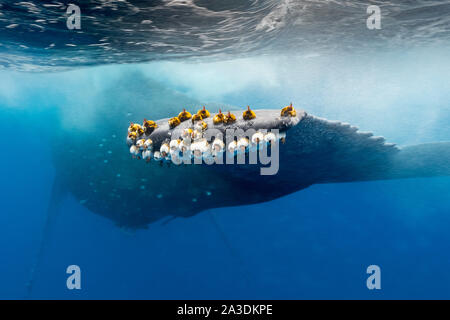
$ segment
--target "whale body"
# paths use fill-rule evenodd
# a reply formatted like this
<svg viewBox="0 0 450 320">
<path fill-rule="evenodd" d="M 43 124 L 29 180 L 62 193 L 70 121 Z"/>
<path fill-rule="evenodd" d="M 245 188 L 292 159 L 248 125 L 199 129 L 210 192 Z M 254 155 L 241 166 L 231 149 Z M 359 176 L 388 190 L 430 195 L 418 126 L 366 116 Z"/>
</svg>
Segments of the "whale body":
<svg viewBox="0 0 450 320">
<path fill-rule="evenodd" d="M 112 138 L 101 130 L 85 134 L 69 135 L 64 138 L 65 157 L 73 158 L 76 154 L 78 161 L 71 161 L 58 155 L 57 170 L 61 183 L 87 208 L 114 221 L 117 225 L 129 228 L 144 228 L 149 224 L 167 217 L 188 217 L 212 208 L 253 204 L 272 200 L 308 187 L 314 184 L 439 176 L 450 174 L 450 143 L 446 142 L 400 147 L 386 142 L 383 137 L 376 137 L 371 133 L 359 132 L 357 128 L 348 124 L 319 118 L 299 110 L 300 118 L 286 128 L 286 143 L 279 146 L 279 171 L 273 176 L 260 175 L 260 165 L 243 164 L 225 165 L 160 165 L 131 158 L 123 137 Z M 267 117 L 267 121 L 279 115 L 280 109 L 254 110 L 258 117 Z M 124 120 L 122 131 L 126 132 L 128 124 Z M 237 123 L 237 127 L 246 125 L 243 121 Z M 166 124 L 167 118 L 156 122 Z M 167 127 L 161 131 L 168 132 Z M 272 125 L 277 126 L 276 120 Z"/>
</svg>

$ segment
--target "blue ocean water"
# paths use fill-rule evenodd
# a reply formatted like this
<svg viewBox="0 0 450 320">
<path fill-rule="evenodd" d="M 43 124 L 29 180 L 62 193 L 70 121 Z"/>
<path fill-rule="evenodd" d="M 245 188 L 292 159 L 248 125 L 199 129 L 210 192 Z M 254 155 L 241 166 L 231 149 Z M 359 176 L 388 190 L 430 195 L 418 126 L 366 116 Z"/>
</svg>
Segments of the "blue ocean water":
<svg viewBox="0 0 450 320">
<path fill-rule="evenodd" d="M 0 298 L 67 299 L 336 299 L 450 298 L 449 254 L 450 234 L 450 177 L 317 185 L 270 202 L 247 206 L 208 210 L 188 219 L 179 218 L 167 223 L 156 222 L 144 230 L 125 232 L 106 219 L 92 213 L 69 193 L 62 201 L 61 208 L 50 229 L 47 244 L 35 273 L 35 282 L 31 295 L 27 296 L 26 285 L 40 244 L 55 173 L 49 140 L 58 135 L 52 116 L 55 109 L 60 111 L 73 134 L 95 124 L 89 116 L 89 108 L 95 108 L 94 95 L 119 78 L 133 83 L 136 69 L 148 77 L 193 98 L 237 105 L 248 104 L 257 107 L 270 107 L 288 99 L 317 115 L 350 122 L 401 144 L 450 140 L 448 121 L 450 114 L 448 107 L 448 64 L 442 63 L 440 51 L 434 57 L 420 60 L 420 52 L 399 64 L 391 56 L 358 63 L 343 59 L 332 68 L 321 58 L 288 65 L 273 58 L 201 64 L 166 63 L 88 68 L 64 73 L 31 74 L 2 71 L 0 110 L 2 156 L 0 160 L 1 181 L 0 250 Z M 68 290 L 66 268 L 73 264 L 81 266 L 82 290 Z M 381 267 L 381 290 L 368 290 L 366 267 L 375 264 Z M 230 67 L 244 70 L 239 76 L 230 71 Z M 414 60 L 422 62 L 411 69 Z M 392 116 L 379 116 L 389 111 Z M 364 72 L 369 64 L 371 73 Z"/>
</svg>

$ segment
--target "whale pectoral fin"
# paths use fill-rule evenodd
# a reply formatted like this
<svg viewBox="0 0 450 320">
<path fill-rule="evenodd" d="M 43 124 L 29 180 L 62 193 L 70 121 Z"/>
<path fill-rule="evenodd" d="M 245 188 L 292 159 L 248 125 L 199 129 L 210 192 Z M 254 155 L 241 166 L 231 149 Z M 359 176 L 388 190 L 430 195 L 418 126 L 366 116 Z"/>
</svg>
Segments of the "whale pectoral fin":
<svg viewBox="0 0 450 320">
<path fill-rule="evenodd" d="M 288 132 L 288 138 L 290 145 L 289 150 L 285 152 L 284 158 L 300 161 L 301 165 L 299 171 L 303 169 L 302 178 L 308 177 L 308 173 L 311 172 L 310 181 L 315 183 L 346 182 L 422 177 L 443 176 L 450 175 L 450 142 L 431 143 L 399 148 L 394 144 L 387 143 L 383 137 L 376 137 L 368 132 L 361 132 L 355 127 L 344 123 L 322 119 L 312 116 L 308 116 Z M 291 177 L 296 176 L 291 173 Z"/>
<path fill-rule="evenodd" d="M 380 175 L 385 174 L 385 165 L 400 151 L 395 145 L 387 143 L 383 137 L 378 137 L 369 132 L 360 132 L 356 126 L 336 121 L 331 121 L 313 116 L 307 115 L 295 126 L 287 131 L 286 144 L 280 146 L 280 167 L 277 179 L 284 181 L 286 185 L 290 185 L 294 192 L 306 184 L 348 182 L 380 179 Z"/>
<path fill-rule="evenodd" d="M 440 142 L 436 143 L 431 143 L 409 146 L 402 148 L 400 153 L 394 158 L 391 173 L 390 171 L 391 178 L 404 178 L 423 177 L 446 176 L 450 176 L 450 142 Z"/>
<path fill-rule="evenodd" d="M 52 188 L 49 203 L 47 208 L 44 226 L 42 236 L 37 254 L 33 263 L 32 267 L 30 271 L 30 276 L 29 280 L 27 284 L 27 299 L 31 296 L 32 291 L 35 280 L 36 272 L 40 264 L 45 248 L 47 245 L 50 238 L 51 229 L 60 210 L 60 205 L 64 196 L 67 194 L 67 190 L 63 186 L 61 179 L 59 177 L 55 177 Z"/>
</svg>

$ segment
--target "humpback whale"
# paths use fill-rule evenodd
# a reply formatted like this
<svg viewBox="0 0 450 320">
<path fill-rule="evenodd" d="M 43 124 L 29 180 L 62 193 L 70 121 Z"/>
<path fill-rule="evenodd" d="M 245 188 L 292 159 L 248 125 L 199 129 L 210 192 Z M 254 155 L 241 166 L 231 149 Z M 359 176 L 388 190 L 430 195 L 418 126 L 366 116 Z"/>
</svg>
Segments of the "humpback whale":
<svg viewBox="0 0 450 320">
<path fill-rule="evenodd" d="M 58 175 L 66 188 L 89 210 L 113 220 L 119 226 L 130 228 L 144 228 L 149 224 L 167 217 L 189 217 L 207 209 L 265 202 L 316 184 L 450 175 L 450 142 L 433 143 L 404 147 L 399 147 L 367 132 L 361 132 L 350 124 L 320 118 L 298 109 L 295 121 L 284 127 L 287 135 L 285 143 L 279 145 L 279 171 L 273 176 L 260 175 L 260 165 L 196 165 L 164 166 L 131 159 L 124 136 L 112 136 L 100 128 L 93 133 L 64 136 L 64 145 L 54 149 L 64 152 L 68 159 L 56 163 Z M 277 109 L 255 110 L 256 116 L 275 128 L 281 129 L 279 120 L 274 120 L 282 108 Z M 161 126 L 161 130 L 156 129 L 150 136 L 161 145 L 161 136 L 169 132 L 168 118 L 156 121 Z M 238 120 L 234 127 L 245 127 L 245 120 Z M 128 123 L 122 123 L 122 132 L 126 132 Z"/>
<path fill-rule="evenodd" d="M 152 134 L 155 150 L 169 131 L 168 120 L 177 115 L 183 108 L 193 113 L 202 106 L 199 102 L 146 79 L 138 83 L 117 82 L 101 94 L 108 94 L 109 99 L 101 98 L 91 110 L 96 110 L 88 128 L 65 127 L 61 112 L 45 117 L 53 126 L 43 126 L 41 130 L 49 136 L 54 160 L 55 176 L 42 241 L 33 265 L 28 286 L 28 297 L 32 292 L 32 288 L 42 254 L 48 241 L 49 230 L 60 209 L 61 198 L 69 193 L 92 212 L 108 218 L 121 228 L 128 229 L 146 228 L 149 224 L 159 221 L 166 223 L 172 219 L 192 216 L 208 209 L 259 203 L 272 200 L 317 184 L 450 175 L 450 142 L 441 142 L 399 147 L 349 124 L 317 117 L 297 107 L 295 118 L 281 119 L 281 107 L 253 110 L 256 116 L 254 120 L 266 129 L 280 129 L 286 133 L 286 142 L 279 145 L 279 171 L 274 175 L 260 175 L 261 165 L 166 165 L 131 158 L 125 136 L 131 121 L 140 121 L 153 118 L 159 126 Z M 208 126 L 214 126 L 213 121 L 221 108 L 225 116 L 230 109 L 237 118 L 234 127 L 245 129 L 250 123 L 242 119 L 243 109 L 223 104 L 207 103 L 212 115 L 204 120 Z M 213 226 L 223 235 L 211 214 Z M 115 90 L 116 86 L 122 88 L 119 95 Z M 172 130 L 184 127 L 184 122 Z M 238 255 L 227 245 L 234 256 Z M 18 119 L 24 119 L 25 115 L 19 115 Z M 77 122 L 73 116 L 69 120 Z"/>
</svg>

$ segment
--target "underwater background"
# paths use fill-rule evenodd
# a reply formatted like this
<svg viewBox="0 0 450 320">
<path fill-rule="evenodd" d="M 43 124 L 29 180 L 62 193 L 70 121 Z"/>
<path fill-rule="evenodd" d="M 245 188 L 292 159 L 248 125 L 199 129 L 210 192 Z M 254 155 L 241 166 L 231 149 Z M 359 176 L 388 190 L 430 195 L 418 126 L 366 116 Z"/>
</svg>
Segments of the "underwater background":
<svg viewBox="0 0 450 320">
<path fill-rule="evenodd" d="M 362 44 L 366 33 L 355 35 L 340 29 L 338 23 L 332 25 L 324 38 L 313 40 L 314 31 L 296 45 L 303 48 L 314 42 L 307 50 L 282 52 L 267 50 L 243 56 L 225 50 L 220 42 L 213 50 L 222 54 L 214 59 L 203 58 L 204 51 L 195 59 L 160 60 L 160 51 L 150 59 L 144 59 L 145 53 L 95 61 L 96 52 L 86 53 L 87 60 L 66 68 L 73 55 L 61 51 L 52 58 L 62 68 L 42 67 L 46 59 L 35 42 L 36 51 L 23 53 L 24 48 L 11 49 L 18 43 L 5 31 L 0 48 L 0 141 L 2 147 L 0 162 L 0 299 L 397 299 L 450 299 L 450 177 L 444 177 L 317 185 L 272 201 L 253 205 L 205 210 L 196 216 L 152 223 L 147 229 L 131 230 L 119 227 L 111 221 L 88 210 L 71 194 L 64 195 L 58 215 L 52 218 L 50 228 L 45 231 L 47 240 L 38 265 L 34 265 L 44 230 L 58 156 L 66 151 L 60 144 L 56 150 L 52 142 L 58 139 L 62 129 L 75 137 L 111 120 L 106 113 L 102 118 L 108 105 L 120 106 L 130 117 L 115 120 L 127 127 L 135 109 L 144 110 L 151 119 L 165 117 L 166 104 L 219 104 L 255 108 L 280 108 L 292 101 L 295 107 L 317 116 L 350 123 L 400 146 L 450 140 L 450 68 L 447 19 L 441 20 L 450 7 L 440 4 L 422 11 L 406 10 L 397 19 L 422 31 L 414 38 L 408 29 L 402 29 L 404 39 L 414 39 L 407 46 L 393 45 L 396 36 L 381 34 L 391 41 L 368 48 Z M 270 5 L 262 7 L 261 19 L 269 16 L 261 26 L 255 17 L 256 34 L 250 34 L 251 49 L 265 48 L 258 31 L 265 28 L 278 30 L 291 25 L 276 18 L 271 22 L 270 11 L 285 17 L 285 7 Z M 81 290 L 68 290 L 66 268 L 73 264 L 81 266 Z M 375 264 L 381 267 L 381 290 L 368 290 L 366 267 Z M 342 41 L 348 50 L 337 50 L 335 46 L 324 47 L 324 43 L 340 33 L 347 35 Z M 291 44 L 301 38 L 295 28 L 289 28 L 289 33 L 283 40 Z M 33 267 L 35 279 L 32 292 L 27 294 L 27 284 Z M 278 34 L 270 34 L 273 38 L 283 45 Z M 355 0 L 355 8 L 366 4 Z M 243 30 L 233 30 L 236 38 Z M 174 192 L 184 192 L 181 184 Z M 305 20 L 313 25 L 312 15 Z M 83 155 L 73 155 L 74 162 Z M 23 41 L 39 42 L 41 38 Z M 153 196 L 159 190 L 148 190 Z"/>
</svg>

